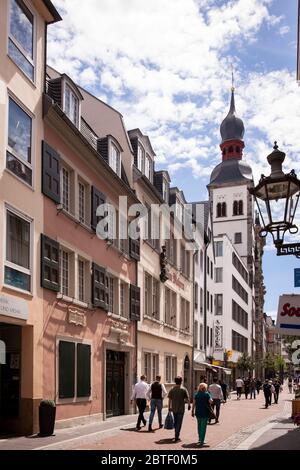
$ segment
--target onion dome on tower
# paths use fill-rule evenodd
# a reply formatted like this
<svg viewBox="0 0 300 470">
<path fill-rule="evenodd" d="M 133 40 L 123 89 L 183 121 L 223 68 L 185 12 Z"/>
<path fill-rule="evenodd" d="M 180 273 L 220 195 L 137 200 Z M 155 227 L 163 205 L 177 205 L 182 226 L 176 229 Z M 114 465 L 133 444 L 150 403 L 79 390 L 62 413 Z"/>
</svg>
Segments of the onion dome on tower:
<svg viewBox="0 0 300 470">
<path fill-rule="evenodd" d="M 222 162 L 216 166 L 212 173 L 209 186 L 216 186 L 231 183 L 238 183 L 246 180 L 250 181 L 253 180 L 252 171 L 250 166 L 246 162 L 242 161 L 243 151 L 244 147 L 245 147 L 243 139 L 245 131 L 243 121 L 236 115 L 234 87 L 231 88 L 231 99 L 229 112 L 221 124 L 220 131 L 222 140 L 220 146 L 222 153 Z"/>
</svg>

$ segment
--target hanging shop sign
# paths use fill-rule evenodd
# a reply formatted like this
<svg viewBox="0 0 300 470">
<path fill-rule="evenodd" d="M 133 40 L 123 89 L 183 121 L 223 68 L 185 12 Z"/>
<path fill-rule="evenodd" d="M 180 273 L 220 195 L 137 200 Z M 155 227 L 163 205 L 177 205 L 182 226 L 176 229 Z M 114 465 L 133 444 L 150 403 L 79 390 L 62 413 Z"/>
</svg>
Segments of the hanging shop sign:
<svg viewBox="0 0 300 470">
<path fill-rule="evenodd" d="M 278 333 L 285 335 L 291 335 L 300 336 L 300 295 L 282 295 L 279 297 L 279 301 L 277 319 L 276 329 Z"/>
</svg>

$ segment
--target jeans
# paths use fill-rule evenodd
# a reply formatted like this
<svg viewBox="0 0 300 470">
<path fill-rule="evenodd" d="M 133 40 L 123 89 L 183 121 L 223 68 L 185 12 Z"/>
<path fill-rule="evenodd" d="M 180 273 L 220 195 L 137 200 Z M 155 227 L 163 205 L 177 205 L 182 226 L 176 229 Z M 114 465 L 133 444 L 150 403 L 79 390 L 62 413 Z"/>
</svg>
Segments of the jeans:
<svg viewBox="0 0 300 470">
<path fill-rule="evenodd" d="M 216 407 L 216 421 L 218 421 L 220 413 L 221 400 L 219 399 L 213 399 L 212 407 L 213 411 Z M 209 422 L 211 421 L 210 419 Z"/>
<path fill-rule="evenodd" d="M 206 433 L 207 425 L 208 418 L 204 417 L 197 417 L 198 431 L 199 438 L 199 442 L 204 443 Z"/>
<path fill-rule="evenodd" d="M 265 407 L 268 408 L 268 406 L 272 405 L 271 404 L 271 393 L 266 394 L 266 393 L 264 394 L 265 398 Z"/>
<path fill-rule="evenodd" d="M 146 421 L 144 417 L 144 414 L 146 406 L 146 399 L 138 399 L 140 398 L 136 399 L 136 403 L 139 411 L 139 414 L 136 427 L 139 429 L 142 421 L 144 425 L 146 425 Z"/>
<path fill-rule="evenodd" d="M 175 439 L 178 439 L 180 434 L 181 429 L 184 415 L 184 413 L 173 413 L 174 419 L 175 437 Z"/>
<path fill-rule="evenodd" d="M 245 398 L 248 399 L 249 389 L 248 387 L 245 387 L 245 393 L 244 391 L 245 395 Z"/>
<path fill-rule="evenodd" d="M 236 390 L 237 394 L 237 398 L 241 398 L 242 391 L 242 387 L 237 387 Z"/>
<path fill-rule="evenodd" d="M 251 389 L 250 392 L 250 397 L 252 400 L 252 395 L 255 400 L 256 396 L 256 389 L 254 388 L 255 389 Z"/>
<path fill-rule="evenodd" d="M 151 428 L 154 417 L 156 409 L 157 409 L 159 425 L 162 425 L 162 399 L 151 399 L 151 403 L 150 404 L 151 410 L 149 420 L 149 428 L 150 426 Z"/>
<path fill-rule="evenodd" d="M 277 391 L 275 390 L 274 396 L 274 400 L 277 405 L 278 403 L 279 394 L 279 390 Z"/>
</svg>

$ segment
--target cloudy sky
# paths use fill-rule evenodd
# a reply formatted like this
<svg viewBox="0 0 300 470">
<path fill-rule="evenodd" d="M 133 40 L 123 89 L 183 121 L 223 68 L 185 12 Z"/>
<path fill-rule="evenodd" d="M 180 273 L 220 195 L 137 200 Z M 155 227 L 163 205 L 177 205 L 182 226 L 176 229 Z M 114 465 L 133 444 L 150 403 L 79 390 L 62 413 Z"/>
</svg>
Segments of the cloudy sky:
<svg viewBox="0 0 300 470">
<path fill-rule="evenodd" d="M 243 118 L 246 130 L 244 158 L 251 164 L 256 182 L 262 172 L 268 173 L 266 159 L 272 148 L 274 140 L 278 141 L 280 148 L 287 153 L 287 171 L 293 168 L 300 173 L 300 89 L 296 82 L 296 52 L 297 0 L 85 0 L 83 8 L 83 0 L 52 0 L 63 17 L 63 22 L 49 28 L 48 61 L 57 69 L 68 74 L 78 83 L 123 113 L 127 129 L 139 127 L 143 132 L 148 134 L 157 155 L 157 168 L 168 168 L 174 185 L 183 189 L 188 200 L 198 200 L 207 198 L 206 187 L 211 171 L 220 161 L 220 140 L 219 127 L 229 108 L 232 64 L 235 72 L 236 106 L 239 116 Z M 293 269 L 300 262 L 293 258 L 278 259 L 273 251 L 267 249 L 264 263 L 267 289 L 266 312 L 276 311 L 279 293 L 293 291 Z"/>
</svg>

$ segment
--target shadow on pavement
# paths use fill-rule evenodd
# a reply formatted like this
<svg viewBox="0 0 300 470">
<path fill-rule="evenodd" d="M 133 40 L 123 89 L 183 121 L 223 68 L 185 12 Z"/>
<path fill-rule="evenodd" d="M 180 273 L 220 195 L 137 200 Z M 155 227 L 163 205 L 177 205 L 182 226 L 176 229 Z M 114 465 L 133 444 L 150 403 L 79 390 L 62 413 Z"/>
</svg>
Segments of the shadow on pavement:
<svg viewBox="0 0 300 470">
<path fill-rule="evenodd" d="M 176 442 L 175 443 L 174 438 L 168 438 L 164 439 L 160 439 L 159 441 L 155 441 L 155 444 L 163 445 L 164 444 L 178 444 L 178 442 Z"/>
<path fill-rule="evenodd" d="M 286 434 L 264 444 L 257 446 L 253 445 L 250 450 L 300 450 L 300 427 L 295 429 L 289 429 Z"/>
</svg>

